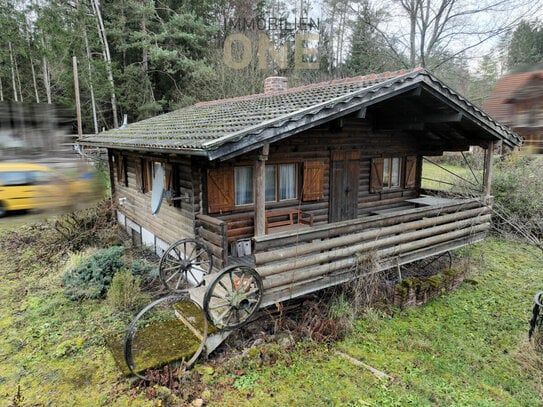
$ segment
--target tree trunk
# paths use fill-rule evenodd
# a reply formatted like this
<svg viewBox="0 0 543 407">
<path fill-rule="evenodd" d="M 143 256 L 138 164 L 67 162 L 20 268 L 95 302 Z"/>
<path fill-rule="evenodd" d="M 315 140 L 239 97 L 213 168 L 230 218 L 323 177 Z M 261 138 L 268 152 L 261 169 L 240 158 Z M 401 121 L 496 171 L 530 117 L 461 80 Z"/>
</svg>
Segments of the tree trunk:
<svg viewBox="0 0 543 407">
<path fill-rule="evenodd" d="M 3 86 L 1 76 L 0 78 L 0 101 L 2 101 L 3 103 L 4 99 L 3 90 Z"/>
<path fill-rule="evenodd" d="M 42 36 L 42 46 L 44 54 L 42 59 L 43 79 L 48 104 L 52 104 L 52 98 L 51 89 L 50 76 L 48 63 L 47 59 L 45 55 L 45 42 Z"/>
<path fill-rule="evenodd" d="M 93 121 L 95 133 L 96 135 L 98 132 L 98 126 L 95 97 L 92 73 L 91 55 L 86 28 L 83 28 L 84 38 L 86 50 L 88 65 L 89 89 L 90 87 L 91 102 Z"/>
<path fill-rule="evenodd" d="M 14 102 L 18 102 L 17 86 L 16 82 L 15 69 L 15 65 L 12 47 L 11 42 L 8 42 L 9 51 L 10 51 L 11 70 L 12 82 L 14 97 Z"/>
<path fill-rule="evenodd" d="M 31 59 L 30 60 L 31 71 L 32 75 L 33 83 L 35 94 L 36 103 L 40 104 L 40 101 L 37 84 L 36 76 L 35 72 L 34 65 Z"/>
<path fill-rule="evenodd" d="M 99 0 L 93 0 L 92 3 L 95 14 L 97 18 L 98 30 L 99 37 L 102 43 L 104 50 L 103 54 L 106 64 L 106 68 L 108 80 L 110 84 L 111 94 L 111 101 L 113 120 L 113 124 L 114 128 L 118 128 L 119 126 L 117 114 L 116 98 L 114 81 L 112 71 L 112 65 L 110 52 L 108 43 L 104 24 L 102 19 L 100 7 Z"/>
</svg>

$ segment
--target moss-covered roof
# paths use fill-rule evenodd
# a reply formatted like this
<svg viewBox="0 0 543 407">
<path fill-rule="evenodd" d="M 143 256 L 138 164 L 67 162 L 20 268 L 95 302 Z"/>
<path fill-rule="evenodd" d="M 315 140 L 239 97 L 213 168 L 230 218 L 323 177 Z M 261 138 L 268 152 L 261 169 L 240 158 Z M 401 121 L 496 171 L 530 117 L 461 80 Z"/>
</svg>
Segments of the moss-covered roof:
<svg viewBox="0 0 543 407">
<path fill-rule="evenodd" d="M 363 107 L 394 96 L 423 82 L 469 113 L 497 138 L 502 139 L 509 145 L 518 145 L 521 139 L 442 83 L 427 71 L 417 69 L 412 71 L 403 71 L 350 78 L 298 87 L 270 94 L 259 94 L 200 103 L 148 119 L 130 124 L 126 127 L 80 138 L 80 144 L 112 148 L 206 155 L 211 159 L 235 155 L 237 151 L 242 152 L 267 142 L 275 141 L 316 125 L 324 120 L 346 114 Z"/>
</svg>

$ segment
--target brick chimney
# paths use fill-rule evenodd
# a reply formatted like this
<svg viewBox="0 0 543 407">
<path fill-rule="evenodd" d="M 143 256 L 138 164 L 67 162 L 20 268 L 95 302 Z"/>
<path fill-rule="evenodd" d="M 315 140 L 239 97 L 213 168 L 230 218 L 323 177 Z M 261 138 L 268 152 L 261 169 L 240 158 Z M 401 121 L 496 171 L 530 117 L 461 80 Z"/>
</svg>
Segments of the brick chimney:
<svg viewBox="0 0 543 407">
<path fill-rule="evenodd" d="M 270 94 L 286 90 L 288 89 L 288 80 L 286 77 L 272 76 L 274 77 L 269 77 L 264 80 L 264 94 Z"/>
</svg>

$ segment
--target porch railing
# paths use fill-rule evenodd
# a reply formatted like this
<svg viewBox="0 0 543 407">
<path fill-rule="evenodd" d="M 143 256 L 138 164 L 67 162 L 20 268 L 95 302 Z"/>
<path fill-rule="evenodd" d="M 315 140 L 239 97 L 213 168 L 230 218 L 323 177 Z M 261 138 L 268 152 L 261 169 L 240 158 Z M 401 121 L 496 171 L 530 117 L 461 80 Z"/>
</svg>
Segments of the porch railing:
<svg viewBox="0 0 543 407">
<path fill-rule="evenodd" d="M 408 209 L 396 212 L 312 227 L 291 232 L 277 233 L 253 238 L 256 269 L 263 278 L 265 293 L 263 303 L 267 305 L 348 281 L 357 275 L 377 272 L 451 250 L 483 239 L 490 228 L 491 208 L 477 199 L 464 199 L 441 205 Z"/>
</svg>

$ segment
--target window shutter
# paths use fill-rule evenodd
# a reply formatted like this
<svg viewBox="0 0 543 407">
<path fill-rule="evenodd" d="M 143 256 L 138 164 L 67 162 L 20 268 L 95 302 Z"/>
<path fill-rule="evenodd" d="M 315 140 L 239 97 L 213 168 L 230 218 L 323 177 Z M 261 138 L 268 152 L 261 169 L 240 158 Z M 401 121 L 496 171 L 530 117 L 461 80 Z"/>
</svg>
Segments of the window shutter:
<svg viewBox="0 0 543 407">
<path fill-rule="evenodd" d="M 384 162 L 384 158 L 375 158 L 371 160 L 370 181 L 370 192 L 373 193 L 381 192 L 383 189 L 383 180 Z"/>
<path fill-rule="evenodd" d="M 153 170 L 153 161 L 145 159 L 143 161 L 143 192 L 145 193 L 151 191 L 152 186 Z"/>
<path fill-rule="evenodd" d="M 225 168 L 208 169 L 207 185 L 208 207 L 208 213 L 215 213 L 223 211 L 228 211 L 234 209 L 234 174 L 233 167 L 223 167 Z"/>
<path fill-rule="evenodd" d="M 174 197 L 177 191 L 175 189 L 173 179 L 173 168 L 172 164 L 166 164 L 165 167 L 165 190 L 170 192 L 167 195 L 166 201 L 170 206 L 174 202 L 172 198 Z"/>
<path fill-rule="evenodd" d="M 302 197 L 303 201 L 315 201 L 323 199 L 324 181 L 324 163 L 320 161 L 309 161 L 304 163 L 303 192 Z"/>
<path fill-rule="evenodd" d="M 405 188 L 414 188 L 416 185 L 416 175 L 417 161 L 417 157 L 415 156 L 408 156 L 407 158 L 406 156 L 405 178 Z"/>
<path fill-rule="evenodd" d="M 143 177 L 143 170 L 142 172 L 143 164 L 142 159 L 137 159 L 135 164 L 136 184 L 136 189 L 141 192 L 143 192 L 143 184 L 144 186 Z"/>
<path fill-rule="evenodd" d="M 118 184 L 123 184 L 124 186 L 128 186 L 127 174 L 126 167 L 126 160 L 124 156 L 120 154 L 119 154 L 115 156 L 117 167 L 117 180 Z"/>
</svg>

